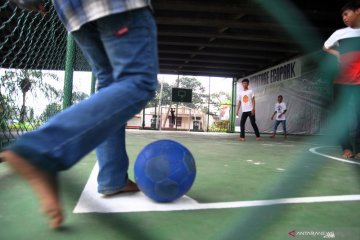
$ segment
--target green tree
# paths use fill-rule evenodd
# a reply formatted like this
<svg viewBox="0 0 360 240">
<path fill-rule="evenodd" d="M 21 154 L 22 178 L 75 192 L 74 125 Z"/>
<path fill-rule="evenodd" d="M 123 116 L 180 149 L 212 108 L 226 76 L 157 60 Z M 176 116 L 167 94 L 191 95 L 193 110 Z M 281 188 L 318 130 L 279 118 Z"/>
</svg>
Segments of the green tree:
<svg viewBox="0 0 360 240">
<path fill-rule="evenodd" d="M 206 102 L 208 97 L 208 96 L 205 92 L 205 88 L 201 82 L 197 79 L 194 77 L 181 77 L 179 80 L 179 87 L 182 88 L 192 89 L 192 103 L 185 103 L 184 105 L 189 107 L 192 108 L 201 109 Z"/>
<path fill-rule="evenodd" d="M 11 107 L 20 107 L 21 111 L 16 111 L 20 114 L 16 117 L 21 121 L 19 122 L 24 122 L 27 115 L 26 104 L 26 97 L 28 92 L 32 93 L 34 97 L 37 97 L 40 92 L 47 100 L 53 99 L 51 100 L 59 99 L 61 93 L 55 87 L 48 82 L 49 79 L 56 81 L 58 81 L 58 77 L 52 73 L 45 73 L 40 70 L 32 70 L 22 69 L 20 70 L 7 70 L 4 75 L 0 76 L 0 96 L 6 96 L 14 106 Z M 16 106 L 16 102 L 20 102 L 18 98 L 21 94 L 21 106 Z"/>
<path fill-rule="evenodd" d="M 72 94 L 72 98 L 71 100 L 72 104 L 76 104 L 85 99 L 89 97 L 89 95 L 83 92 L 79 91 L 73 91 Z M 59 90 L 59 92 L 58 90 L 59 96 L 57 100 L 59 100 L 56 102 L 60 102 L 62 103 L 64 99 L 64 94 L 63 90 Z"/>
<path fill-rule="evenodd" d="M 76 91 L 72 93 L 72 103 L 75 104 L 76 104 L 85 99 L 89 97 L 89 95 L 83 92 Z"/>
<path fill-rule="evenodd" d="M 30 122 L 34 120 L 35 116 L 35 113 L 33 108 L 31 106 L 28 111 L 26 112 L 28 112 L 27 117 L 28 118 Z"/>
<path fill-rule="evenodd" d="M 163 82 L 163 89 L 162 94 L 160 94 L 161 88 L 161 84 L 158 84 L 155 97 L 150 101 L 148 102 L 147 107 L 154 107 L 158 105 L 160 96 L 161 96 L 161 105 L 170 105 L 171 103 L 171 90 L 172 86 L 168 83 L 167 82 Z"/>
<path fill-rule="evenodd" d="M 184 103 L 184 105 L 192 108 L 201 109 L 206 101 L 207 101 L 208 96 L 205 92 L 205 88 L 204 87 L 200 81 L 194 77 L 183 77 L 179 78 L 179 88 L 183 88 L 192 89 L 192 103 Z M 156 95 L 154 99 L 148 103 L 147 107 L 153 107 L 157 106 L 159 101 L 160 95 L 161 95 L 161 105 L 165 105 L 176 104 L 171 102 L 171 98 L 172 88 L 174 88 L 178 87 L 177 83 L 172 84 L 166 83 L 168 82 L 163 82 L 163 89 L 162 96 L 160 93 L 161 88 L 161 84 L 159 84 L 156 91 Z"/>
<path fill-rule="evenodd" d="M 8 103 L 8 98 L 0 94 L 0 129 L 5 129 L 7 125 L 8 119 L 9 121 L 12 117 L 12 111 L 11 107 Z"/>
<path fill-rule="evenodd" d="M 60 101 L 48 104 L 43 112 L 40 117 L 42 121 L 45 121 L 56 114 L 62 111 L 62 104 L 59 104 L 59 102 L 62 102 L 63 98 L 63 94 L 60 94 L 64 91 L 59 91 L 60 95 L 61 95 L 60 100 Z M 76 91 L 72 93 L 72 100 L 73 104 L 76 104 L 85 99 L 89 97 L 89 95 L 83 92 L 77 91 Z"/>
<path fill-rule="evenodd" d="M 45 121 L 56 114 L 62 111 L 62 104 L 54 103 L 50 103 L 52 104 L 48 104 L 43 112 L 40 117 L 43 120 L 41 121 Z"/>
<path fill-rule="evenodd" d="M 22 104 L 20 112 L 20 122 L 24 122 L 26 114 L 26 93 L 30 90 L 31 86 L 31 82 L 30 79 L 25 77 L 26 78 L 21 79 L 19 83 L 19 86 L 21 90 L 22 94 Z"/>
<path fill-rule="evenodd" d="M 219 112 L 222 105 L 230 105 L 231 103 L 231 98 L 230 94 L 223 91 L 219 91 L 221 92 L 216 92 L 211 94 L 211 104 L 216 112 Z"/>
</svg>

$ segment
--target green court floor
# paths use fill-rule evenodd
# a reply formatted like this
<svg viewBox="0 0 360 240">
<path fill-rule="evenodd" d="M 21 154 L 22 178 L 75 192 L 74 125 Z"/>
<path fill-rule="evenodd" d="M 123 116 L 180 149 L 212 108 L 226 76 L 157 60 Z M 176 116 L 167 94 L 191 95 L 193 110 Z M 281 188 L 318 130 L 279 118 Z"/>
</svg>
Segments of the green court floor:
<svg viewBox="0 0 360 240">
<path fill-rule="evenodd" d="M 133 163 L 138 152 L 147 144 L 158 139 L 174 139 L 188 147 L 195 157 L 197 168 L 197 175 L 194 185 L 187 195 L 200 203 L 221 203 L 262 200 L 277 200 L 275 205 L 246 207 L 163 212 L 94 213 L 74 214 L 73 210 L 78 201 L 96 161 L 95 153 L 91 153 L 70 170 L 60 174 L 61 196 L 66 216 L 65 224 L 60 230 L 54 231 L 47 228 L 46 220 L 39 212 L 35 197 L 26 184 L 4 164 L 0 164 L 0 240 L 39 240 L 58 239 L 91 240 L 100 239 L 163 240 L 242 239 L 246 240 L 259 239 L 265 240 L 300 239 L 324 239 L 326 233 L 328 239 L 360 240 L 360 164 L 352 161 L 347 162 L 341 161 L 340 149 L 336 147 L 329 147 L 326 138 L 318 137 L 291 136 L 286 141 L 280 136 L 274 139 L 264 135 L 261 141 L 256 141 L 254 136 L 249 135 L 244 143 L 237 141 L 237 134 L 166 132 L 132 130 L 127 132 L 127 148 L 131 163 L 129 171 L 130 178 L 133 178 Z M 327 197 L 305 203 L 287 204 L 280 203 L 277 199 L 290 198 L 323 197 Z M 331 200 L 333 196 L 340 196 L 343 200 Z M 290 235 L 296 233 L 296 238 Z"/>
</svg>

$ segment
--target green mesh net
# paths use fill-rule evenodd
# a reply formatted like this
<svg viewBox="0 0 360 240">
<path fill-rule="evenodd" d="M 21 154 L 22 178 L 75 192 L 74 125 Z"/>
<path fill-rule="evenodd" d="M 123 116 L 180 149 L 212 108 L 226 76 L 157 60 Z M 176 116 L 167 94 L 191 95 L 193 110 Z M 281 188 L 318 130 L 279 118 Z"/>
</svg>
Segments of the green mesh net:
<svg viewBox="0 0 360 240">
<path fill-rule="evenodd" d="M 58 18 L 51 1 L 45 1 L 46 14 L 43 16 L 36 12 L 30 12 L 19 9 L 6 0 L 0 2 L 0 100 L 0 149 L 1 149 L 23 133 L 37 128 L 50 117 L 62 110 L 62 103 L 64 99 L 63 84 L 61 79 L 64 74 L 66 55 L 67 32 Z M 89 71 L 89 66 L 77 47 L 72 52 L 75 56 L 74 70 Z M 71 94 L 65 96 L 71 98 Z"/>
<path fill-rule="evenodd" d="M 51 1 L 45 0 L 46 13 L 44 17 L 39 13 L 22 10 L 11 4 L 8 0 L 0 1 L 0 112 L 0 150 L 20 135 L 37 128 L 52 116 L 71 104 L 77 102 L 77 98 L 85 98 L 72 90 L 72 79 L 73 71 L 90 71 L 92 70 L 76 44 L 70 44 L 74 46 L 67 52 L 69 38 L 66 30 L 58 18 Z M 198 105 L 190 106 L 193 110 L 202 110 L 206 114 L 214 115 L 207 109 L 214 109 L 218 112 L 221 107 L 214 96 L 209 97 L 209 93 L 202 90 L 194 90 L 195 95 L 199 97 Z M 196 129 L 208 131 L 220 131 L 225 132 L 229 130 L 229 121 L 219 121 L 209 124 L 209 117 L 203 117 L 200 121 L 197 113 L 196 117 L 186 116 L 191 122 L 195 121 L 198 126 Z M 66 57 L 70 55 L 74 62 L 69 64 Z M 158 99 L 153 102 L 152 106 L 158 105 Z M 64 70 L 70 65 L 71 67 L 65 74 Z M 162 95 L 166 95 L 166 86 Z M 181 86 L 191 88 L 194 86 Z M 206 81 L 202 84 L 207 85 Z"/>
<path fill-rule="evenodd" d="M 1 56 L 0 64 L 1 68 L 31 69 L 54 70 L 60 70 L 64 69 L 65 61 L 66 31 L 59 20 L 53 8 L 53 5 L 48 1 L 45 6 L 47 10 L 45 17 L 35 12 L 29 12 L 12 7 L 8 1 L 4 1 L 0 7 L 0 16 L 1 20 L 0 27 L 0 50 Z"/>
</svg>

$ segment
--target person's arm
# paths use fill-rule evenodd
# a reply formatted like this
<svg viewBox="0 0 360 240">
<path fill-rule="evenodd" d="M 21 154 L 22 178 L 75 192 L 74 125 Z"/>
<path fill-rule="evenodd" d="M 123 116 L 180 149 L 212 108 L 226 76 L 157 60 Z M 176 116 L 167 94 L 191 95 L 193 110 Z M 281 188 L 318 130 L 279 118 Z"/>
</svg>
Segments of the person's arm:
<svg viewBox="0 0 360 240">
<path fill-rule="evenodd" d="M 339 51 L 336 50 L 331 48 L 327 48 L 323 47 L 323 51 L 327 52 L 327 53 L 332 55 L 335 56 L 339 61 L 340 55 Z"/>
<path fill-rule="evenodd" d="M 282 117 L 287 111 L 287 109 L 285 109 L 280 115 L 279 113 L 279 117 Z"/>
<path fill-rule="evenodd" d="M 241 107 L 241 101 L 239 101 L 238 104 L 236 114 L 236 116 L 238 116 L 240 107 Z"/>
<path fill-rule="evenodd" d="M 253 97 L 252 100 L 253 109 L 252 110 L 252 115 L 255 115 L 255 97 Z"/>
<path fill-rule="evenodd" d="M 25 9 L 29 11 L 33 11 L 34 10 L 38 11 L 43 15 L 45 15 L 45 11 L 44 2 L 43 0 L 9 0 L 13 3 L 17 5 L 17 7 L 22 8 L 20 9 Z"/>
<path fill-rule="evenodd" d="M 273 120 L 275 115 L 277 112 L 278 111 L 274 111 L 273 116 L 272 114 L 271 120 Z"/>
</svg>

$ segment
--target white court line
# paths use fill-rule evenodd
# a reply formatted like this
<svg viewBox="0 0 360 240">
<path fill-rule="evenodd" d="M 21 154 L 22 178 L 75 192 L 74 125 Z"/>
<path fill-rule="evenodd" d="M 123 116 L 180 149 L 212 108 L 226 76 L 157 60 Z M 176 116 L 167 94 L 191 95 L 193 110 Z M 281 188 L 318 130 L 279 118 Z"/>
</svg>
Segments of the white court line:
<svg viewBox="0 0 360 240">
<path fill-rule="evenodd" d="M 329 148 L 332 146 L 322 146 L 320 147 L 316 147 L 309 149 L 309 151 L 317 155 L 318 155 L 332 159 L 338 161 L 352 164 L 359 165 L 360 165 L 360 162 L 356 161 L 347 160 L 345 159 L 336 157 L 329 155 L 317 152 L 319 151 L 316 151 L 320 148 Z"/>
<path fill-rule="evenodd" d="M 83 191 L 77 204 L 72 213 L 83 213 L 98 212 L 107 213 L 130 212 L 143 212 L 166 211 L 200 210 L 205 209 L 215 209 L 238 208 L 248 207 L 267 206 L 286 204 L 313 203 L 328 202 L 360 201 L 360 195 L 345 195 L 331 196 L 309 197 L 286 198 L 266 200 L 244 201 L 227 202 L 207 203 L 199 203 L 195 200 L 187 196 L 184 196 L 175 202 L 169 203 L 157 203 L 151 200 L 141 193 L 131 193 L 112 196 L 114 197 L 104 198 L 96 192 L 97 186 L 96 178 L 98 171 L 98 165 L 96 164 Z"/>
</svg>

